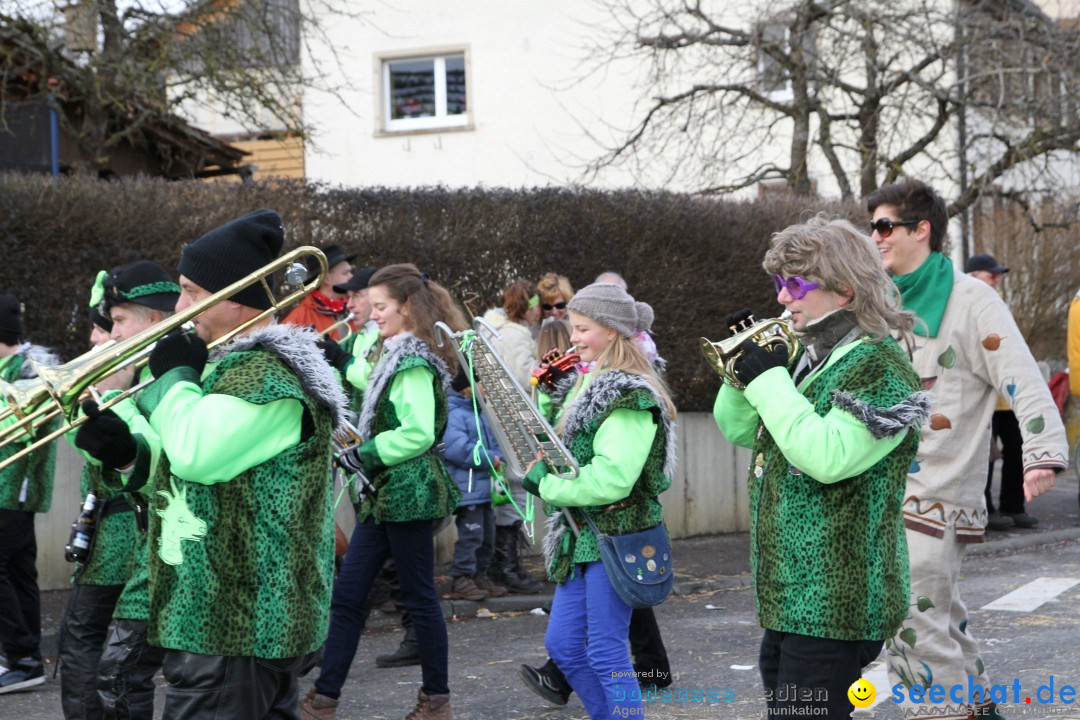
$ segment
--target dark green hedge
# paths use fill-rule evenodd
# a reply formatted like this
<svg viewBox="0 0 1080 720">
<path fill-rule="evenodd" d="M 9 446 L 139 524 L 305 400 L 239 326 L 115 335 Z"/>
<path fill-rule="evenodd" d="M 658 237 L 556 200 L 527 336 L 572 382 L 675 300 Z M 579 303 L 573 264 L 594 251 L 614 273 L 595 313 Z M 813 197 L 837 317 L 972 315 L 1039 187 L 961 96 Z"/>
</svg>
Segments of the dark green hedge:
<svg viewBox="0 0 1080 720">
<path fill-rule="evenodd" d="M 554 189 L 350 189 L 286 182 L 243 185 L 137 179 L 105 183 L 93 179 L 0 175 L 0 234 L 4 262 L 0 264 L 0 292 L 14 293 L 25 302 L 28 334 L 36 342 L 54 346 L 68 359 L 84 351 L 89 330 L 86 309 L 91 281 L 97 271 L 139 258 L 150 258 L 173 270 L 183 244 L 236 216 L 261 206 L 276 209 L 285 220 L 288 247 L 336 242 L 358 253 L 361 264 L 412 261 L 448 287 L 476 314 L 499 301 L 504 283 L 517 276 L 535 279 L 548 270 L 563 273 L 578 289 L 606 269 L 623 273 L 633 294 L 656 308 L 656 342 L 669 363 L 669 380 L 682 410 L 709 410 L 718 382 L 696 349 L 698 336 L 720 337 L 722 315 L 748 305 L 762 317 L 778 314 L 771 284 L 759 266 L 770 234 L 819 210 L 861 217 L 857 208 L 804 199 L 774 197 L 754 202 L 733 202 L 667 193 Z"/>
</svg>

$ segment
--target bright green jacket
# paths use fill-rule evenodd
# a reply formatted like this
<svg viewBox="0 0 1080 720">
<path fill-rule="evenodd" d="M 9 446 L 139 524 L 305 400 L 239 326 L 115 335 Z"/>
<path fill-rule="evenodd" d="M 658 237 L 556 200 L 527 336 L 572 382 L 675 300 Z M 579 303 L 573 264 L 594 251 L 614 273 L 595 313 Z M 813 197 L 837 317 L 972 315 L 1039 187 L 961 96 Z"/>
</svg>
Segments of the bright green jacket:
<svg viewBox="0 0 1080 720">
<path fill-rule="evenodd" d="M 907 612 L 909 589 L 908 555 L 901 507 L 908 468 L 914 459 L 927 404 L 914 368 L 894 340 L 874 344 L 859 340 L 835 349 L 825 364 L 796 387 L 785 368 L 772 368 L 754 379 L 744 391 L 725 384 L 717 396 L 713 414 L 723 434 L 734 444 L 754 448 L 748 484 L 751 507 L 752 564 L 759 620 L 766 629 L 840 640 L 879 640 L 890 637 Z"/>
<path fill-rule="evenodd" d="M 15 510 L 37 513 L 47 512 L 51 505 L 56 457 L 56 442 L 50 442 L 44 447 L 29 454 L 0 472 L 0 509 Z M 19 353 L 0 359 L 0 379 L 11 383 L 21 378 L 26 355 Z M 10 442 L 0 448 L 0 460 L 7 459 L 26 447 L 31 438 L 24 434 L 23 439 Z M 38 434 L 47 434 L 58 427 L 58 421 L 53 421 L 40 430 Z M 0 424 L 0 429 L 14 425 L 18 419 L 12 415 Z"/>
</svg>

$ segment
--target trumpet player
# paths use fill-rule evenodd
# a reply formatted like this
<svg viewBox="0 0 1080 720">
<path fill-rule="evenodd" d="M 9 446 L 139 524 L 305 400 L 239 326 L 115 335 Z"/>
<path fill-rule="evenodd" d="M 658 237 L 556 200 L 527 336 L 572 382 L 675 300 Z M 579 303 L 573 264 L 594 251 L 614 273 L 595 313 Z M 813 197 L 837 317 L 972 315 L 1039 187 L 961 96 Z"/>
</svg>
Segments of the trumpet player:
<svg viewBox="0 0 1080 720">
<path fill-rule="evenodd" d="M 281 251 L 285 233 L 278 214 L 262 209 L 223 225 L 184 247 L 179 264 L 180 290 L 177 312 L 212 296 L 217 301 L 194 319 L 195 334 L 169 334 L 158 341 L 148 359 L 154 382 L 139 395 L 137 405 L 161 440 L 161 456 L 152 472 L 155 505 L 150 517 L 149 643 L 164 648 L 163 672 L 166 682 L 164 719 L 296 717 L 298 700 L 297 677 L 326 637 L 333 559 L 332 487 L 326 482 L 334 425 L 346 402 L 339 384 L 316 346 L 312 330 L 274 324 L 267 314 L 272 301 L 256 281 L 226 298 L 215 294 L 239 280 L 260 279 Z M 138 489 L 151 480 L 150 463 L 143 442 L 107 412 L 100 412 L 80 430 L 102 437 L 99 452 L 127 474 L 126 489 Z M 209 354 L 207 344 L 228 337 L 228 341 Z"/>
<path fill-rule="evenodd" d="M 353 275 L 353 261 L 356 255 L 348 255 L 336 244 L 319 247 L 326 257 L 329 269 L 319 288 L 307 296 L 284 318 L 283 322 L 315 329 L 320 335 L 347 317 L 346 305 L 347 301 L 346 293 L 335 288 L 347 282 Z M 334 329 L 329 333 L 330 339 L 339 340 L 347 335 L 343 329 Z M 309 272 L 314 272 L 315 267 L 309 263 Z"/>
<path fill-rule="evenodd" d="M 339 343 L 325 336 L 319 343 L 329 363 L 339 371 L 346 382 L 346 391 L 350 398 L 350 411 L 359 412 L 370 373 L 374 366 L 380 344 L 378 325 L 370 319 L 371 307 L 368 297 L 368 285 L 378 268 L 366 267 L 353 273 L 347 281 L 334 287 L 334 291 L 347 296 L 346 309 L 353 318 L 353 324 L 358 328 Z"/>
<path fill-rule="evenodd" d="M 870 240 L 847 221 L 818 216 L 803 224 L 790 226 L 774 236 L 762 266 L 773 278 L 779 304 L 785 305 L 802 349 L 790 368 L 786 347 L 765 348 L 747 339 L 733 368 L 740 389 L 729 381 L 718 391 L 714 417 L 729 442 L 753 449 L 749 477 L 752 556 L 758 619 L 764 630 L 759 662 L 770 717 L 803 712 L 836 719 L 848 717 L 853 709 L 846 692 L 907 615 L 909 603 L 908 555 L 902 508 L 907 471 L 919 445 L 919 427 L 930 405 L 912 365 L 892 334 L 910 335 L 914 315 L 901 309 Z M 725 319 L 734 326 L 750 314 L 747 310 Z"/>
<path fill-rule="evenodd" d="M 0 472 L 0 639 L 9 668 L 0 671 L 0 694 L 22 690 L 45 683 L 40 647 L 40 602 L 37 582 L 34 514 L 47 512 L 51 503 L 56 452 L 55 442 L 31 453 Z M 21 303 L 13 295 L 0 295 L 0 379 L 8 383 L 37 377 L 33 364 L 54 365 L 59 360 L 47 349 L 24 341 Z M 14 441 L 0 447 L 0 460 L 11 456 L 24 447 L 22 442 Z"/>
<path fill-rule="evenodd" d="M 61 698 L 65 719 L 152 717 L 155 686 L 153 678 L 161 665 L 161 649 L 147 645 L 148 597 L 147 499 L 141 492 L 122 493 L 122 483 L 114 468 L 82 450 L 86 457 L 81 480 L 82 496 L 93 494 L 98 502 L 95 536 L 87 557 L 76 566 L 71 597 L 60 630 Z M 111 340 L 122 341 L 145 330 L 173 314 L 180 288 L 159 264 L 143 260 L 98 273 L 91 297 L 91 320 L 95 328 L 107 327 Z M 153 454 L 159 450 L 159 441 L 131 397 L 116 404 L 111 411 L 147 444 Z M 133 372 L 118 372 L 98 383 L 96 389 L 105 401 L 134 384 Z M 67 436 L 78 446 L 78 433 Z"/>
</svg>

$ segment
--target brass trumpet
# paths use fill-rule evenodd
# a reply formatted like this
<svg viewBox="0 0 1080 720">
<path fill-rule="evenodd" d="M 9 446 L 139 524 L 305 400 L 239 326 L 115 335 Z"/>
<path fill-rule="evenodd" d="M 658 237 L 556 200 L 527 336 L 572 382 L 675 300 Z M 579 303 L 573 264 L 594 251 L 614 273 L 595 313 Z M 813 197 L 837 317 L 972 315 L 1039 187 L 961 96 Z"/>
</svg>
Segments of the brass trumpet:
<svg viewBox="0 0 1080 720">
<path fill-rule="evenodd" d="M 62 414 L 68 421 L 0 462 L 0 471 L 23 457 L 82 424 L 86 418 L 77 416 L 79 400 L 93 385 L 120 370 L 134 365 L 136 370 L 146 362 L 156 342 L 169 333 L 180 328 L 212 307 L 253 285 L 261 284 L 270 300 L 270 307 L 209 344 L 210 348 L 224 344 L 268 317 L 294 304 L 319 287 L 328 270 L 326 257 L 319 249 L 308 246 L 303 246 L 283 255 L 256 271 L 150 328 L 121 342 L 98 348 L 60 366 L 35 368 L 48 398 L 42 398 L 40 391 L 32 398 L 40 404 L 35 408 L 19 408 L 15 413 L 26 416 L 36 412 L 34 426 L 38 428 Z M 269 282 L 273 275 L 283 269 L 287 285 L 298 288 L 282 298 L 276 298 Z M 142 388 L 146 383 L 142 383 L 113 397 L 100 408 L 107 409 L 129 397 Z M 310 277 L 301 257 L 310 256 L 318 260 L 319 272 Z M 22 431 L 4 436 L 1 447 L 22 436 Z"/>
<path fill-rule="evenodd" d="M 355 332 L 351 324 L 352 320 L 355 318 L 355 314 L 350 312 L 342 319 L 328 327 L 319 334 L 323 337 L 330 338 L 331 334 L 336 331 L 341 327 L 345 327 L 345 333 L 336 341 L 340 344 L 343 343 Z"/>
<path fill-rule="evenodd" d="M 778 345 L 783 345 L 787 352 L 789 366 L 795 360 L 799 349 L 799 344 L 786 317 L 758 321 L 751 315 L 737 326 L 731 326 L 731 337 L 714 343 L 703 336 L 699 341 L 701 349 L 711 367 L 730 384 L 739 389 L 746 387 L 735 375 L 734 369 L 736 362 L 743 353 L 740 347 L 746 340 L 751 340 L 763 348 L 768 349 Z"/>
</svg>

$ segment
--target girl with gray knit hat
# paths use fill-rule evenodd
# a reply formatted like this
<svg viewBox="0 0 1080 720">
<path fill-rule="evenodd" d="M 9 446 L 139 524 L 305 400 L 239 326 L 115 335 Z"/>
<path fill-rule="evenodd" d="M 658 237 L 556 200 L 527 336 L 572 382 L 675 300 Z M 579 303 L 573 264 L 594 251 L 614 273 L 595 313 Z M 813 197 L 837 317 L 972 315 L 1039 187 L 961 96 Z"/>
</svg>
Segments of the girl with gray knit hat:
<svg viewBox="0 0 1080 720">
<path fill-rule="evenodd" d="M 602 533 L 616 535 L 648 530 L 663 521 L 658 495 L 670 486 L 675 462 L 674 407 L 665 384 L 633 338 L 650 327 L 654 316 L 650 305 L 636 301 L 619 285 L 596 283 L 576 293 L 568 305 L 574 346 L 591 371 L 562 379 L 553 395 L 541 395 L 540 406 L 551 419 L 580 466 L 577 478 L 566 480 L 551 474 L 541 460 L 532 466 L 524 482 L 526 488 L 546 501 L 550 510 L 543 555 L 551 580 L 558 582 L 545 641 L 547 650 L 583 702 L 592 719 L 643 714 L 643 706 L 624 689 L 637 685 L 626 642 L 632 610 L 611 587 L 602 563 L 595 535 L 583 516 L 588 516 Z M 568 509 L 578 525 L 579 534 L 570 531 L 563 508 Z"/>
</svg>

